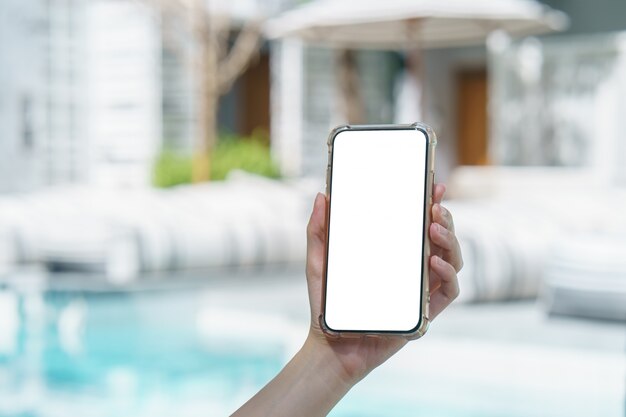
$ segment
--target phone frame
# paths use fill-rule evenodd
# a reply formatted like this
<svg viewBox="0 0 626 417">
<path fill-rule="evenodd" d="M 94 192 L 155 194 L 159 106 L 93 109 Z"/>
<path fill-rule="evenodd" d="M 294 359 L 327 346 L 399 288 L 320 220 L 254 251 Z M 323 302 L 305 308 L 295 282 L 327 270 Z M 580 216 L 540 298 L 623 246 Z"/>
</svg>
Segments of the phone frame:
<svg viewBox="0 0 626 417">
<path fill-rule="evenodd" d="M 412 339 L 417 339 L 425 334 L 429 325 L 429 304 L 430 300 L 429 285 L 429 273 L 428 262 L 430 255 L 430 241 L 428 231 L 431 222 L 432 198 L 434 179 L 434 163 L 435 149 L 437 141 L 435 132 L 431 127 L 423 123 L 412 123 L 414 124 L 372 125 L 341 125 L 331 131 L 327 141 L 328 149 L 328 158 L 326 174 L 326 196 L 327 200 L 325 221 L 326 239 L 325 244 L 323 274 L 321 313 L 319 317 L 319 324 L 324 333 L 332 337 L 361 337 L 365 335 L 370 335 L 383 337 L 396 336 Z M 330 328 L 325 321 L 329 239 L 330 209 L 332 201 L 332 187 L 333 155 L 334 141 L 337 135 L 346 131 L 387 131 L 389 130 L 418 130 L 426 136 L 427 144 L 424 182 L 424 211 L 423 252 L 421 269 L 422 271 L 421 300 L 420 317 L 416 326 L 408 331 L 364 330 L 338 330 Z"/>
</svg>

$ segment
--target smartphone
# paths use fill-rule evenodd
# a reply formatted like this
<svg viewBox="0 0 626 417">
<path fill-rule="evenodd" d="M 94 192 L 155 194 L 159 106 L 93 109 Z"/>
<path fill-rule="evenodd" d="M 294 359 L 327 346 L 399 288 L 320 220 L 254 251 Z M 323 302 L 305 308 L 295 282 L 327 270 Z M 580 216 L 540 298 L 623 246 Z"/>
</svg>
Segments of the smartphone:
<svg viewBox="0 0 626 417">
<path fill-rule="evenodd" d="M 376 125 L 340 126 L 332 131 L 328 140 L 328 161 L 326 181 L 327 206 L 326 225 L 327 229 L 322 308 L 319 324 L 326 333 L 336 336 L 358 336 L 363 334 L 400 335 L 410 338 L 417 338 L 424 334 L 428 325 L 428 306 L 429 298 L 428 261 L 430 246 L 427 230 L 430 220 L 434 174 L 434 151 L 437 137 L 430 127 L 420 122 L 409 125 Z"/>
</svg>

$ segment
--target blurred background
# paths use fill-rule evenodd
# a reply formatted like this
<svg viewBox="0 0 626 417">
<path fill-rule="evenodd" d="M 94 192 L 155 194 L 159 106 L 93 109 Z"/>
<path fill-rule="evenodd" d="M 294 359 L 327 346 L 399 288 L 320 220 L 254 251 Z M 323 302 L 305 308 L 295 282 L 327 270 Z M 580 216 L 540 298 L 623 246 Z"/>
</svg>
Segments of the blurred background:
<svg viewBox="0 0 626 417">
<path fill-rule="evenodd" d="M 459 276 L 462 296 L 434 323 L 425 338 L 411 344 L 352 390 L 331 416 L 626 416 L 626 3 L 609 0 L 457 0 L 451 1 L 259 0 L 0 0 L 0 416 L 219 416 L 233 412 L 281 369 L 305 338 L 308 325 L 308 303 L 304 275 L 305 229 L 315 193 L 324 189 L 327 132 L 340 123 L 409 123 L 420 119 L 438 131 L 437 181 L 447 183 L 446 205 L 452 211 L 466 264 Z"/>
</svg>

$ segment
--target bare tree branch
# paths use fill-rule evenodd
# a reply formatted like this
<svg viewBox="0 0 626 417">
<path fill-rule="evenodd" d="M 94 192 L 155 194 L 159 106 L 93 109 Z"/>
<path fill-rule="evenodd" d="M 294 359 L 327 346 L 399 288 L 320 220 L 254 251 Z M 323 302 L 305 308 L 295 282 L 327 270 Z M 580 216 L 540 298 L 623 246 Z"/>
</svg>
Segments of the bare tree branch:
<svg viewBox="0 0 626 417">
<path fill-rule="evenodd" d="M 209 154 L 217 140 L 217 114 L 220 96 L 229 91 L 235 81 L 246 69 L 259 50 L 261 36 L 260 21 L 248 21 L 237 34 L 233 46 L 229 49 L 232 24 L 230 15 L 215 5 L 208 4 L 207 0 L 133 0 L 137 2 L 150 6 L 157 16 L 163 32 L 164 40 L 174 34 L 180 23 L 193 39 L 194 49 L 191 66 L 197 82 L 196 99 L 196 126 L 197 138 L 194 151 L 193 174 L 194 181 L 209 180 L 210 166 Z"/>
<path fill-rule="evenodd" d="M 218 70 L 218 85 L 220 93 L 224 93 L 228 91 L 238 76 L 242 74 L 246 69 L 254 56 L 258 53 L 261 35 L 261 25 L 259 21 L 248 21 L 237 36 L 235 43 L 230 52 L 220 63 Z"/>
<path fill-rule="evenodd" d="M 355 52 L 347 49 L 337 51 L 336 55 L 337 87 L 341 94 L 341 99 L 342 113 L 346 116 L 348 124 L 359 124 L 364 122 L 366 113 L 365 105 L 362 93 Z"/>
<path fill-rule="evenodd" d="M 211 25 L 213 29 L 212 34 L 215 38 L 217 43 L 218 59 L 221 61 L 225 59 L 229 51 L 229 44 L 231 29 L 231 19 L 229 15 L 225 15 L 212 15 L 210 19 Z"/>
</svg>

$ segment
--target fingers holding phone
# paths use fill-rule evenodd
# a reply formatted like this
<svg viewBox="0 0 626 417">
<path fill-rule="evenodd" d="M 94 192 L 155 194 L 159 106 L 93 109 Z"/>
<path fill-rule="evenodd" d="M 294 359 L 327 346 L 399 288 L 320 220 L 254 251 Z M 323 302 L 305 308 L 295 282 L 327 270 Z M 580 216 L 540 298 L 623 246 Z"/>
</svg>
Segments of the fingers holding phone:
<svg viewBox="0 0 626 417">
<path fill-rule="evenodd" d="M 432 244 L 432 255 L 430 261 L 431 272 L 430 277 L 430 308 L 431 320 L 450 304 L 459 294 L 459 287 L 457 274 L 464 266 L 459 243 L 455 233 L 453 217 L 447 209 L 441 205 L 445 188 L 442 184 L 436 184 L 433 191 L 432 222 L 429 229 L 429 234 Z"/>
</svg>

